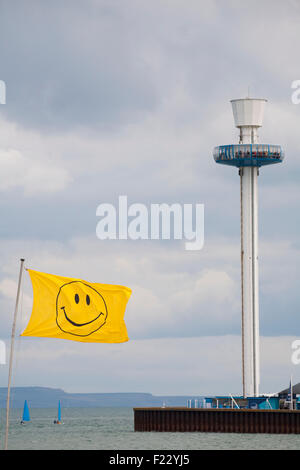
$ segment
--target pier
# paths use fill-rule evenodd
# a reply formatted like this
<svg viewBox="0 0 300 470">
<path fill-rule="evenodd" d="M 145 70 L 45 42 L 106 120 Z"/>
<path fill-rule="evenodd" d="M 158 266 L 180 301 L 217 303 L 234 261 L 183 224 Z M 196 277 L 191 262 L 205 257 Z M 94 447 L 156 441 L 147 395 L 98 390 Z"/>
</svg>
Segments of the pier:
<svg viewBox="0 0 300 470">
<path fill-rule="evenodd" d="M 197 432 L 242 433 L 261 433 L 284 434 L 300 434 L 300 410 L 276 410 L 254 409 L 214 409 L 172 407 L 174 408 L 134 408 L 134 430 L 138 432 Z"/>
</svg>

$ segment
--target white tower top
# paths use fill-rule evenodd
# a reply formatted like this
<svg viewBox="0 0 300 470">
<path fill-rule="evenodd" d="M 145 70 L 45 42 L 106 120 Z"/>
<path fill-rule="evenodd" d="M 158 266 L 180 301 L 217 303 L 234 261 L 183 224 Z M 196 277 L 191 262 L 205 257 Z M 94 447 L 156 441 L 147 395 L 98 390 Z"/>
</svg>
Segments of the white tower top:
<svg viewBox="0 0 300 470">
<path fill-rule="evenodd" d="M 240 130 L 240 144 L 258 143 L 258 134 L 257 132 L 258 128 L 262 126 L 263 117 L 265 104 L 266 104 L 267 100 L 261 99 L 243 98 L 245 99 L 241 99 L 231 100 L 232 107 L 234 118 L 235 124 Z"/>
<path fill-rule="evenodd" d="M 268 101 L 265 99 L 258 99 L 246 98 L 244 99 L 239 99 L 231 100 L 235 124 L 239 128 L 244 126 L 259 127 L 263 126 L 262 125 L 265 103 Z"/>
</svg>

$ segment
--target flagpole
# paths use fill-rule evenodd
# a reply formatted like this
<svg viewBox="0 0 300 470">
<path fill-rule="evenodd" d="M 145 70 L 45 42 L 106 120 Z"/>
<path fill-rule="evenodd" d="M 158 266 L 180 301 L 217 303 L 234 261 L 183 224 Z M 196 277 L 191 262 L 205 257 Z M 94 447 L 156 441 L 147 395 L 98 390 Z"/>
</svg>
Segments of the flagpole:
<svg viewBox="0 0 300 470">
<path fill-rule="evenodd" d="M 7 450 L 8 444 L 9 419 L 10 394 L 11 382 L 12 377 L 13 357 L 14 347 L 15 335 L 17 315 L 19 302 L 20 293 L 22 276 L 23 272 L 23 267 L 25 259 L 21 258 L 20 261 L 20 268 L 18 284 L 14 315 L 11 335 L 10 354 L 9 366 L 8 383 L 7 393 L 6 412 L 6 428 L 5 437 L 4 450 Z"/>
</svg>

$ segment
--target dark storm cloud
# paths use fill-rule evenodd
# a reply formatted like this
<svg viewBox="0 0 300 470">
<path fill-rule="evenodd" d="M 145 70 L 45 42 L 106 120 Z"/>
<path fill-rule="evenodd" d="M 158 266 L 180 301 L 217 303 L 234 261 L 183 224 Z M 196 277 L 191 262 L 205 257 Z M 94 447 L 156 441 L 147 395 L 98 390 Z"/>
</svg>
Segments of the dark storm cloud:
<svg viewBox="0 0 300 470">
<path fill-rule="evenodd" d="M 274 243 L 267 273 L 262 269 L 261 281 L 274 280 L 278 264 L 276 244 L 284 239 L 293 244 L 298 238 L 300 196 L 298 186 L 299 162 L 298 123 L 300 112 L 290 101 L 290 82 L 297 77 L 298 67 L 292 46 L 297 40 L 299 11 L 293 2 L 270 1 L 245 3 L 238 1 L 218 2 L 148 1 L 52 1 L 1 1 L 0 40 L 3 45 L 0 78 L 7 82 L 7 103 L 1 110 L 6 119 L 21 127 L 12 132 L 9 126 L 1 125 L 3 148 L 16 147 L 24 166 L 32 166 L 24 191 L 24 176 L 19 172 L 17 185 L 15 167 L 3 171 L 7 158 L 1 161 L 0 188 L 2 192 L 0 206 L 2 239 L 15 239 L 20 247 L 25 240 L 39 240 L 38 252 L 51 241 L 67 245 L 72 237 L 95 237 L 96 207 L 102 202 L 117 204 L 119 194 L 127 194 L 129 203 L 205 203 L 205 246 L 218 237 L 225 251 L 235 242 L 234 256 L 223 266 L 220 258 L 206 259 L 204 251 L 197 254 L 197 262 L 184 252 L 186 273 L 194 273 L 196 264 L 200 276 L 206 267 L 227 273 L 233 271 L 232 279 L 239 285 L 239 181 L 236 170 L 216 166 L 212 158 L 212 146 L 237 141 L 229 100 L 246 95 L 250 84 L 250 94 L 268 98 L 270 111 L 261 132 L 263 140 L 288 145 L 286 162 L 280 168 L 262 169 L 260 179 L 260 252 L 263 262 L 267 244 Z M 198 321 L 199 334 L 235 333 L 240 329 L 239 314 L 229 320 L 225 312 L 239 310 L 225 297 L 220 302 L 220 319 L 212 322 L 207 303 L 205 308 L 200 284 L 189 296 L 200 300 L 186 307 L 185 298 L 180 299 L 189 319 L 182 332 L 174 323 L 169 335 L 192 334 L 199 307 L 205 316 Z M 297 301 L 293 284 L 285 285 L 287 333 Z M 177 261 L 166 259 L 168 275 L 163 281 L 167 286 L 175 269 L 181 272 L 182 248 L 178 246 Z M 273 290 L 266 301 L 262 294 L 263 309 L 279 312 L 279 292 Z M 74 260 L 69 272 L 77 272 L 84 262 L 89 273 L 90 265 L 83 254 L 77 258 L 71 249 L 67 257 Z M 51 191 L 42 191 L 45 180 L 48 188 L 54 177 L 49 176 L 52 162 L 62 182 Z M 50 269 L 57 270 L 62 256 L 54 250 L 50 257 Z M 146 332 L 137 331 L 136 336 L 167 334 L 149 324 Z M 297 260 L 298 250 L 281 252 L 281 259 Z M 264 334 L 269 334 L 270 313 L 261 318 Z M 157 245 L 150 241 L 143 254 L 148 261 Z M 166 310 L 158 295 L 156 314 L 163 316 Z M 101 242 L 93 255 L 99 264 L 103 247 Z M 26 253 L 39 264 L 39 256 L 31 247 Z M 143 312 L 143 302 L 151 293 L 141 290 L 140 303 Z M 119 249 L 129 256 L 131 244 L 124 243 Z M 280 324 L 278 320 L 271 331 L 280 334 Z M 10 249 L 8 265 L 14 262 L 14 250 Z M 155 278 L 160 269 L 159 265 L 149 273 Z M 294 261 L 293 276 L 297 277 L 299 269 Z M 226 275 L 218 282 L 226 288 Z M 151 292 L 155 297 L 158 286 L 154 285 Z M 238 298 L 239 287 L 230 298 Z M 6 182 L 10 177 L 11 182 L 8 190 Z M 1 183 L 4 173 L 8 177 Z M 42 269 L 48 269 L 46 261 Z"/>
<path fill-rule="evenodd" d="M 49 131 L 59 131 L 82 126 L 96 126 L 102 130 L 115 129 L 121 124 L 139 121 L 145 113 L 153 111 L 166 97 L 168 91 L 178 83 L 183 85 L 198 103 L 199 109 L 184 115 L 178 110 L 177 120 L 188 122 L 201 114 L 203 119 L 212 119 L 216 109 L 212 104 L 216 100 L 224 101 L 224 96 L 230 99 L 234 93 L 246 94 L 248 86 L 252 87 L 252 92 L 265 95 L 267 82 L 269 94 L 286 98 L 287 90 L 282 88 L 282 72 L 278 73 L 276 50 L 283 61 L 291 56 L 294 37 L 293 27 L 284 30 L 286 50 L 278 43 L 278 38 L 271 34 L 273 22 L 277 22 L 280 14 L 284 22 L 290 14 L 298 15 L 299 11 L 289 2 L 290 12 L 282 9 L 279 2 L 265 2 L 254 9 L 241 7 L 240 2 L 229 1 L 229 7 L 221 2 L 205 2 L 205 9 L 197 2 L 191 2 L 188 6 L 180 1 L 169 2 L 157 1 L 152 3 L 133 0 L 126 2 L 115 0 L 60 1 L 42 2 L 38 0 L 19 1 L 13 0 L 3 0 L 0 7 L 1 77 L 7 83 L 7 104 L 3 111 L 5 116 L 27 127 L 34 127 Z M 265 15 L 270 9 L 272 14 L 270 20 L 266 22 Z M 263 37 L 263 58 L 259 43 Z"/>
<path fill-rule="evenodd" d="M 133 22 L 123 14 L 123 9 L 115 2 L 70 1 L 64 2 L 57 1 L 47 2 L 32 0 L 22 2 L 14 1 L 1 1 L 0 19 L 1 65 L 2 79 L 7 83 L 7 105 L 3 111 L 9 119 L 15 120 L 25 126 L 32 126 L 49 130 L 60 130 L 70 128 L 76 125 L 86 125 L 97 124 L 107 129 L 125 119 L 128 121 L 140 113 L 153 109 L 157 100 L 157 93 L 149 77 L 147 66 L 138 47 L 139 37 L 132 34 Z"/>
<path fill-rule="evenodd" d="M 284 381 L 290 362 L 290 339 L 281 335 L 298 335 L 300 328 L 297 313 L 299 302 L 299 151 L 300 106 L 291 104 L 291 82 L 299 78 L 297 55 L 300 9 L 298 0 L 200 0 L 51 0 L 0 0 L 0 78 L 7 84 L 7 104 L 1 107 L 0 185 L 1 255 L 0 302 L 3 339 L 9 336 L 16 294 L 19 258 L 24 256 L 29 267 L 43 271 L 95 281 L 128 285 L 134 290 L 126 314 L 130 343 L 121 346 L 80 348 L 74 345 L 49 341 L 22 343 L 24 364 L 16 377 L 16 385 L 37 383 L 78 388 L 78 376 L 83 374 L 85 391 L 107 387 L 107 391 L 139 390 L 142 383 L 147 391 L 187 393 L 205 383 L 208 393 L 214 393 L 217 379 L 219 393 L 240 389 L 240 261 L 239 178 L 236 170 L 215 165 L 212 156 L 213 145 L 237 142 L 229 100 L 246 96 L 263 97 L 269 99 L 261 140 L 281 144 L 286 148 L 286 162 L 261 170 L 259 186 L 260 277 L 261 333 L 270 337 L 262 340 L 262 368 L 266 391 L 278 390 L 281 384 L 270 381 L 270 375 Z M 205 246 L 201 252 L 185 252 L 181 242 L 100 241 L 96 239 L 96 207 L 103 202 L 116 204 L 120 194 L 127 194 L 129 203 L 205 203 Z M 32 306 L 30 279 L 24 276 L 24 295 L 17 330 L 26 325 Z M 105 365 L 102 375 L 95 380 L 93 369 L 99 365 L 100 359 Z"/>
</svg>

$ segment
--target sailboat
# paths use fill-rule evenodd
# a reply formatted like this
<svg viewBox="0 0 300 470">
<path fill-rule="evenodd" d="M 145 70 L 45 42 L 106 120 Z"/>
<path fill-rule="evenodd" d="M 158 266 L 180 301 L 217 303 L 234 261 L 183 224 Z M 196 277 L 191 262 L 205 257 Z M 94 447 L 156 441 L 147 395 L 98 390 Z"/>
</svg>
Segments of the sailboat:
<svg viewBox="0 0 300 470">
<path fill-rule="evenodd" d="M 62 420 L 61 422 L 61 404 L 59 399 L 58 406 L 58 416 L 57 420 L 54 420 L 54 424 L 61 424 Z"/>
<path fill-rule="evenodd" d="M 25 424 L 25 422 L 29 422 L 30 420 L 30 415 L 28 406 L 27 401 L 26 399 L 24 403 L 24 404 L 22 420 L 21 419 L 21 424 Z"/>
</svg>

